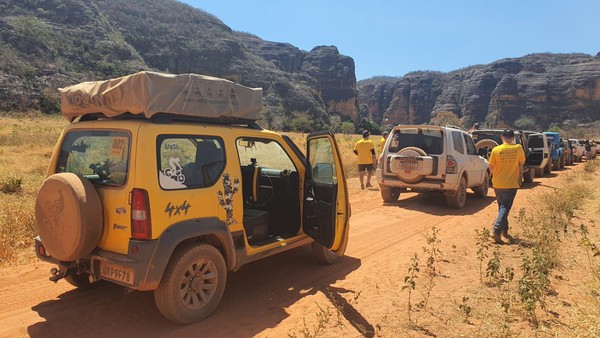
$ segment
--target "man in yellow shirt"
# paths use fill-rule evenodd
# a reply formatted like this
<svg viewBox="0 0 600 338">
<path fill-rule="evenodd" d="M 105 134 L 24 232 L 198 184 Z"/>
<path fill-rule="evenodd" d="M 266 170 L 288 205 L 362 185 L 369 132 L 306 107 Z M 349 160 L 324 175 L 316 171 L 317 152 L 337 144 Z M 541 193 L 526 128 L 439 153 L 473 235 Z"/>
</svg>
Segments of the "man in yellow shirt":
<svg viewBox="0 0 600 338">
<path fill-rule="evenodd" d="M 513 243 L 513 238 L 508 233 L 508 216 L 513 204 L 518 189 L 522 180 L 523 166 L 525 159 L 524 151 L 521 145 L 515 143 L 515 135 L 513 130 L 504 130 L 501 136 L 502 144 L 493 148 L 489 160 L 489 167 L 492 172 L 492 181 L 499 209 L 497 217 L 493 225 L 493 239 L 498 244 L 504 244 L 501 238 L 501 235 Z"/>
<path fill-rule="evenodd" d="M 384 131 L 382 134 L 382 136 L 379 143 L 379 155 L 383 154 L 383 150 L 385 145 L 386 140 L 389 134 L 387 131 Z"/>
<path fill-rule="evenodd" d="M 358 156 L 358 167 L 359 177 L 361 185 L 361 189 L 365 188 L 364 181 L 365 169 L 367 172 L 367 182 L 366 187 L 372 187 L 370 181 L 372 176 L 373 170 L 373 165 L 376 161 L 375 156 L 375 151 L 373 142 L 369 140 L 370 132 L 366 129 L 362 134 L 363 138 L 355 143 L 354 149 L 354 153 Z"/>
</svg>

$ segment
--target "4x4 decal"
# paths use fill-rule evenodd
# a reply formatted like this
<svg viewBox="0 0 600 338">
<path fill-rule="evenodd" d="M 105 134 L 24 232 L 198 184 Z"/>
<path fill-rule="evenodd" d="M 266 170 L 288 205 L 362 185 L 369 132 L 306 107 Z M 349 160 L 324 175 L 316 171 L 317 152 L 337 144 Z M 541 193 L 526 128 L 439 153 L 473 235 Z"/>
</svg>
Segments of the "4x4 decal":
<svg viewBox="0 0 600 338">
<path fill-rule="evenodd" d="M 226 214 L 227 218 L 226 223 L 227 225 L 232 224 L 237 222 L 233 217 L 233 198 L 234 194 L 238 192 L 240 180 L 236 177 L 232 183 L 230 175 L 226 172 L 223 176 L 223 183 L 224 191 L 219 191 L 217 192 L 219 203 L 224 210 L 226 210 Z"/>
<path fill-rule="evenodd" d="M 186 215 L 189 208 L 191 208 L 191 205 L 186 201 L 188 200 L 184 200 L 184 201 L 181 205 L 177 206 L 176 205 L 172 205 L 170 201 L 165 208 L 165 213 L 169 213 L 169 217 L 173 216 L 180 215 L 183 210 L 185 216 Z"/>
</svg>

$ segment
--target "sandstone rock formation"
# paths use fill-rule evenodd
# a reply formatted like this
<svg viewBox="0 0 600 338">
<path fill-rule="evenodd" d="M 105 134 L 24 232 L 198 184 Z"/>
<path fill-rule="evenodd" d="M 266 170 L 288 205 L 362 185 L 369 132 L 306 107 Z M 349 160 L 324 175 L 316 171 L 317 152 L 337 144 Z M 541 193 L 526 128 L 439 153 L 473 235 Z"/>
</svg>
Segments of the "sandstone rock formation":
<svg viewBox="0 0 600 338">
<path fill-rule="evenodd" d="M 492 127 L 515 126 L 524 117 L 532 119 L 536 128 L 547 128 L 552 124 L 568 121 L 584 123 L 600 120 L 600 57 L 583 54 L 553 54 L 546 53 L 528 55 L 523 57 L 499 60 L 490 64 L 473 66 L 447 73 L 429 72 L 414 72 L 400 78 L 375 78 L 358 82 L 360 117 L 371 119 L 381 124 L 414 123 L 426 123 L 437 114 L 443 112 L 452 112 L 458 116 L 466 128 L 475 122 L 481 122 Z"/>
</svg>

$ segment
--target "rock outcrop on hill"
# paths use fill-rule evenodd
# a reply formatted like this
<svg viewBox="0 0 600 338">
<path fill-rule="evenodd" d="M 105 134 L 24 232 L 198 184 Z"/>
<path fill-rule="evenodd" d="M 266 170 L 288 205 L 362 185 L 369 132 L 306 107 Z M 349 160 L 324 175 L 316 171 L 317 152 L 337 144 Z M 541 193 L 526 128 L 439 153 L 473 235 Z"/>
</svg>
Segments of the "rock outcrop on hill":
<svg viewBox="0 0 600 338">
<path fill-rule="evenodd" d="M 353 58 L 341 55 L 334 46 L 315 47 L 311 52 L 303 51 L 289 44 L 265 41 L 255 36 L 233 31 L 213 15 L 173 0 L 25 0 L 0 0 L 0 110 L 11 111 L 38 109 L 46 113 L 58 112 L 59 106 L 57 88 L 83 81 L 116 77 L 142 70 L 153 70 L 174 73 L 198 73 L 227 78 L 248 86 L 263 87 L 265 94 L 265 108 L 261 116 L 263 125 L 284 129 L 300 126 L 308 131 L 326 127 L 329 123 L 329 114 L 336 114 L 357 121 L 356 84 Z M 308 118 L 309 124 L 295 123 L 294 115 Z"/>
<path fill-rule="evenodd" d="M 502 59 L 487 65 L 478 65 L 447 73 L 431 72 L 415 72 L 399 78 L 375 78 L 358 82 L 359 95 L 358 100 L 361 117 L 373 120 L 381 125 L 403 123 L 425 123 L 440 113 L 451 112 L 457 115 L 465 128 L 475 122 L 480 122 L 491 127 L 513 126 L 527 128 L 546 128 L 554 124 L 567 123 L 571 124 L 585 123 L 600 120 L 600 57 L 583 54 L 547 54 L 528 55 L 520 58 Z"/>
</svg>

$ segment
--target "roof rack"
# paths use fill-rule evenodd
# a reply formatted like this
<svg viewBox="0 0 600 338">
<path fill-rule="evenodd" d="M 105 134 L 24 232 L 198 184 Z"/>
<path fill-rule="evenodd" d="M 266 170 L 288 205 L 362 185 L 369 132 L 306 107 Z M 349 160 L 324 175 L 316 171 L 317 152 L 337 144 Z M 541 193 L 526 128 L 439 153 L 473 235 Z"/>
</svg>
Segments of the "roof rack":
<svg viewBox="0 0 600 338">
<path fill-rule="evenodd" d="M 445 127 L 454 129 L 463 130 L 461 127 L 455 125 L 451 125 L 447 124 Z"/>
<path fill-rule="evenodd" d="M 263 130 L 254 120 L 235 118 L 227 117 L 215 118 L 211 118 L 196 116 L 179 115 L 167 113 L 158 113 L 147 119 L 144 115 L 138 114 L 125 113 L 112 117 L 108 117 L 102 113 L 94 113 L 78 116 L 72 123 L 78 122 L 98 120 L 102 119 L 119 120 L 147 120 L 153 123 L 164 124 L 182 122 L 189 122 L 210 124 L 219 125 L 226 125 L 244 127 L 256 130 Z"/>
</svg>

